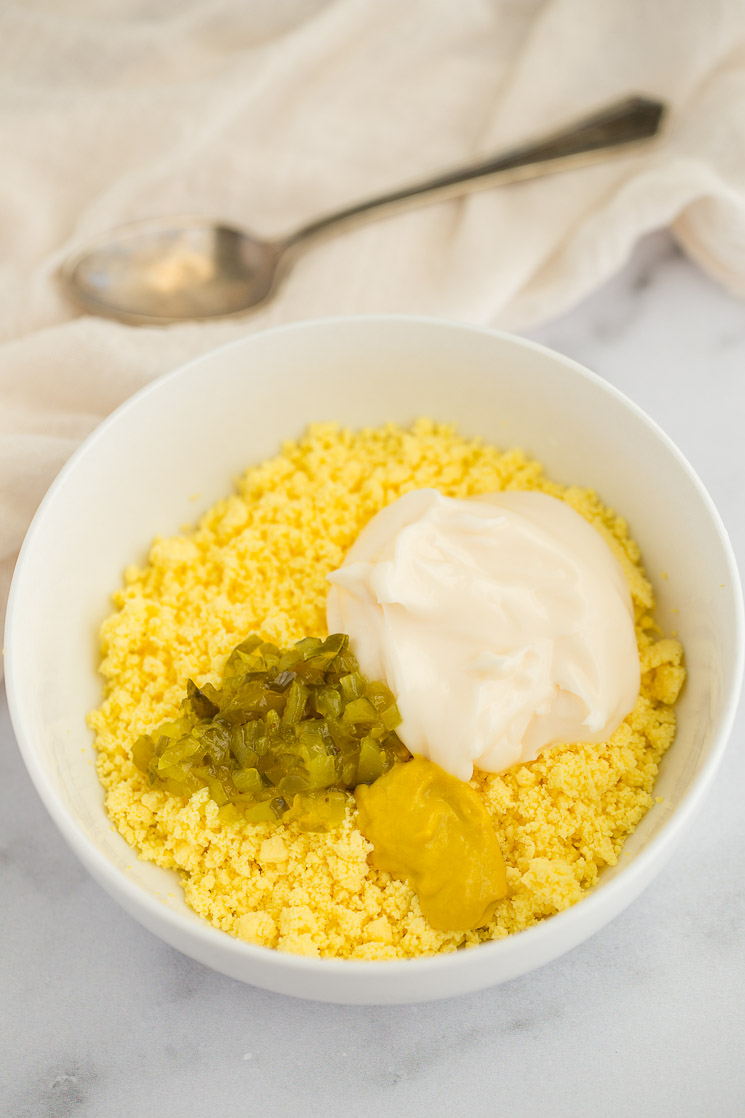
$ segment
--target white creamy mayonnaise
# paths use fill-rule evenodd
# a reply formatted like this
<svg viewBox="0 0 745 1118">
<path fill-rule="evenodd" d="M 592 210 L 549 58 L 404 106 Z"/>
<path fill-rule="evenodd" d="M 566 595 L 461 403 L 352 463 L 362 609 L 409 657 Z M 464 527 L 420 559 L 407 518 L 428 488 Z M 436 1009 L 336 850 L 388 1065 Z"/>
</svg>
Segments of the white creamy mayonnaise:
<svg viewBox="0 0 745 1118">
<path fill-rule="evenodd" d="M 494 493 L 464 500 L 445 497 L 432 488 L 407 493 L 375 516 L 359 535 L 339 569 L 331 573 L 327 607 L 328 632 L 347 632 L 362 671 L 370 678 L 384 680 L 396 696 L 402 720 L 397 732 L 411 752 L 423 755 L 464 781 L 471 778 L 474 766 L 493 773 L 535 758 L 543 749 L 562 742 L 603 742 L 633 707 L 639 691 L 640 671 L 630 594 L 622 569 L 598 531 L 563 501 L 535 491 Z"/>
</svg>

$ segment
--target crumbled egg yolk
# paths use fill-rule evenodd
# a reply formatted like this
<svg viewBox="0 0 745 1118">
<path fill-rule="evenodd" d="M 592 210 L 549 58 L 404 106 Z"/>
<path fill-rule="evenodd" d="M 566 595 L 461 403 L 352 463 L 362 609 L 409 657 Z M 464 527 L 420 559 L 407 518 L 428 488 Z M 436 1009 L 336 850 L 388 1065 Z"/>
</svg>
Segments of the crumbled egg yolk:
<svg viewBox="0 0 745 1118">
<path fill-rule="evenodd" d="M 685 677 L 680 642 L 656 637 L 652 591 L 625 522 L 588 490 L 561 486 L 545 478 L 541 465 L 516 450 L 502 453 L 479 440 L 461 438 L 451 427 L 420 419 L 409 431 L 392 425 L 352 433 L 333 424 L 314 425 L 300 442 L 284 444 L 281 454 L 246 472 L 235 494 L 215 505 L 191 532 L 154 542 L 144 568 L 129 567 L 101 633 L 106 700 L 88 719 L 96 734 L 98 769 L 112 823 L 142 857 L 178 873 L 190 907 L 216 926 L 250 942 L 310 956 L 389 959 L 445 952 L 519 931 L 575 903 L 597 880 L 602 867 L 615 864 L 623 844 L 650 806 L 658 763 L 675 735 L 674 705 Z M 408 490 L 432 486 L 448 496 L 463 497 L 505 489 L 537 489 L 565 500 L 602 533 L 623 567 L 634 603 L 643 684 L 635 707 L 606 744 L 557 746 L 534 761 L 494 776 L 477 772 L 472 783 L 489 811 L 506 864 L 508 892 L 488 926 L 467 933 L 437 931 L 426 922 L 411 887 L 373 866 L 370 846 L 357 827 L 352 799 L 344 826 L 332 834 L 301 833 L 292 825 L 224 823 L 205 789 L 185 801 L 151 788 L 129 758 L 135 738 L 176 713 L 188 679 L 217 683 L 229 651 L 251 631 L 284 647 L 307 635 L 323 635 L 327 573 L 338 566 L 358 533 L 374 514 Z"/>
</svg>

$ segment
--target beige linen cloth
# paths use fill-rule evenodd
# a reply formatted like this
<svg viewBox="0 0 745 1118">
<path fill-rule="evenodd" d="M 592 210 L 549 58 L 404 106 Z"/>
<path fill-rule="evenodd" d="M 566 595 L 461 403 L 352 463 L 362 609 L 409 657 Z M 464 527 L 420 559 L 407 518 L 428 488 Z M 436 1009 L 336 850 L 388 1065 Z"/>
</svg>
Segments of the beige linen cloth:
<svg viewBox="0 0 745 1118">
<path fill-rule="evenodd" d="M 4 606 L 14 558 L 35 507 L 64 460 L 103 416 L 151 378 L 202 351 L 268 325 L 317 315 L 383 311 L 418 312 L 520 328 L 562 311 L 612 274 L 644 232 L 669 225 L 685 250 L 727 288 L 745 296 L 745 2 L 739 0 L 156 0 L 4 0 L 0 12 L 0 611 Z M 668 99 L 673 111 L 665 139 L 654 151 L 620 157 L 603 166 L 483 193 L 381 221 L 320 245 L 301 259 L 273 303 L 243 320 L 144 329 L 80 316 L 61 295 L 55 273 L 66 254 L 90 236 L 133 219 L 186 212 L 212 214 L 271 236 L 349 202 L 465 162 L 564 123 L 631 91 Z"/>
</svg>

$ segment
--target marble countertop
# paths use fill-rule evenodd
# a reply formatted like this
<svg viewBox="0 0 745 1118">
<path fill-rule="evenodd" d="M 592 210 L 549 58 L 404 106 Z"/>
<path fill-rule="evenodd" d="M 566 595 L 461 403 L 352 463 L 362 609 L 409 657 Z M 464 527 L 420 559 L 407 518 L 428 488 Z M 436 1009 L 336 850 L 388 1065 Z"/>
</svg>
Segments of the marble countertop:
<svg viewBox="0 0 745 1118">
<path fill-rule="evenodd" d="M 741 709 L 721 771 L 701 812 L 667 867 L 643 896 L 593 939 L 535 973 L 477 995 L 420 1006 L 364 1008 L 305 1003 L 244 986 L 179 955 L 131 920 L 91 879 L 68 850 L 37 798 L 17 752 L 4 698 L 0 706 L 0 883 L 2 902 L 0 1112 L 10 1118 L 259 1116 L 484 1116 L 693 1116 L 732 1118 L 745 1114 L 745 889 L 742 884 L 745 861 L 745 718 Z M 627 393 L 661 424 L 692 462 L 722 512 L 740 561 L 745 560 L 745 443 L 745 305 L 726 295 L 683 258 L 666 235 L 645 240 L 621 275 L 570 313 L 532 333 L 533 337 L 580 360 Z"/>
</svg>

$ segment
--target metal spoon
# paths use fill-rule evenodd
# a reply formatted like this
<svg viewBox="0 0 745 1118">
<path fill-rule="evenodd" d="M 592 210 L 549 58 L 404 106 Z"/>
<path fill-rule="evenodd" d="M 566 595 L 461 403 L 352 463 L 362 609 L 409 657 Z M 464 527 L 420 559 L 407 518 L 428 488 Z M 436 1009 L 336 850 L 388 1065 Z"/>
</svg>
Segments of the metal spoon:
<svg viewBox="0 0 745 1118">
<path fill-rule="evenodd" d="M 338 227 L 349 227 L 371 216 L 388 215 L 425 201 L 439 201 L 489 186 L 526 179 L 599 161 L 611 150 L 625 150 L 658 134 L 665 107 L 660 101 L 632 96 L 539 141 L 507 151 L 490 159 L 357 204 L 314 221 L 278 240 L 264 241 L 251 234 L 203 218 L 185 217 L 155 219 L 126 226 L 99 238 L 67 260 L 60 273 L 68 294 L 87 311 L 133 324 L 164 324 L 178 321 L 238 315 L 266 300 L 276 287 L 277 280 L 298 251 Z"/>
</svg>

